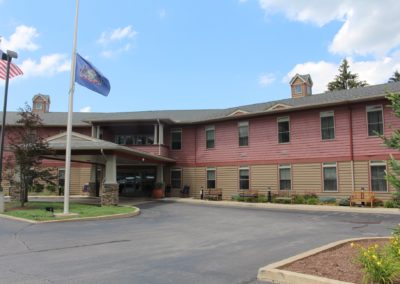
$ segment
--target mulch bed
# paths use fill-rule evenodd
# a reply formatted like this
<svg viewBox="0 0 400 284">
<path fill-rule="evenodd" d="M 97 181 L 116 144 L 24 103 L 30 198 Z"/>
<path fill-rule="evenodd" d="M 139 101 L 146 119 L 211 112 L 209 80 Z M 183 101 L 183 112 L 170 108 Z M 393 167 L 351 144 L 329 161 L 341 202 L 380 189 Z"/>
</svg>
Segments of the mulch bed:
<svg viewBox="0 0 400 284">
<path fill-rule="evenodd" d="M 362 267 L 355 261 L 359 250 L 355 248 L 351 248 L 350 243 L 346 243 L 341 245 L 308 257 L 304 258 L 279 268 L 282 269 L 300 273 L 313 275 L 337 280 L 361 284 L 363 283 Z M 376 239 L 374 240 L 365 240 L 354 242 L 364 247 L 370 246 L 377 243 L 380 247 L 389 242 L 388 239 Z"/>
</svg>

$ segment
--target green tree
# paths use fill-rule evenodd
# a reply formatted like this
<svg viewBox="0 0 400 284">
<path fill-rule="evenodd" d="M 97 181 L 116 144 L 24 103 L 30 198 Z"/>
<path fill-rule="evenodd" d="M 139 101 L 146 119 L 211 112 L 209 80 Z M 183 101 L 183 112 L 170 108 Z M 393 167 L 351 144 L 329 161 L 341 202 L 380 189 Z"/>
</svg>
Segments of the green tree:
<svg viewBox="0 0 400 284">
<path fill-rule="evenodd" d="M 389 78 L 388 83 L 395 82 L 399 82 L 400 80 L 400 73 L 396 70 L 393 74 L 393 76 Z"/>
<path fill-rule="evenodd" d="M 396 202 L 397 206 L 400 206 L 400 162 L 396 160 L 392 155 L 389 164 L 392 171 L 387 171 L 386 178 L 389 183 L 395 188 L 395 192 L 393 195 L 393 200 Z M 393 149 L 400 150 L 400 129 L 395 129 L 390 137 L 383 137 L 385 145 Z M 400 93 L 387 93 L 387 97 L 391 103 L 391 106 L 396 117 L 400 118 Z"/>
<path fill-rule="evenodd" d="M 46 182 L 52 184 L 55 177 L 49 168 L 41 168 L 43 156 L 51 154 L 51 152 L 46 141 L 40 136 L 40 131 L 42 129 L 42 120 L 39 115 L 33 113 L 29 105 L 25 104 L 25 108 L 20 108 L 18 114 L 19 118 L 17 121 L 15 126 L 10 129 L 8 136 L 9 144 L 12 154 L 12 164 L 14 168 L 14 183 L 20 188 L 20 198 L 21 206 L 24 206 L 24 202 L 28 202 L 28 192 L 33 186 L 39 182 Z"/>
<path fill-rule="evenodd" d="M 328 83 L 327 87 L 329 91 L 340 90 L 344 90 L 354 88 L 367 86 L 368 85 L 366 81 L 360 81 L 358 78 L 358 74 L 354 74 L 350 72 L 349 68 L 349 64 L 347 60 L 348 59 L 343 59 L 343 60 L 338 70 L 339 74 L 335 76 L 334 80 Z"/>
</svg>

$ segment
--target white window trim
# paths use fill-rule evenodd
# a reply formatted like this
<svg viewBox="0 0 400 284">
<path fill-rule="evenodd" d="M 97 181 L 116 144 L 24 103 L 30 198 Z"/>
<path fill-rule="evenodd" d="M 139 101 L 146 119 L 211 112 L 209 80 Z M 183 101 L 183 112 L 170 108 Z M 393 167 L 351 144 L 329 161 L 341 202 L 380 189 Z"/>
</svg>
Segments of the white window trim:
<svg viewBox="0 0 400 284">
<path fill-rule="evenodd" d="M 278 117 L 277 120 L 277 124 L 278 144 L 286 144 L 290 143 L 291 139 L 291 129 L 290 116 L 286 116 L 282 117 Z M 288 129 L 289 135 L 289 141 L 287 142 L 280 142 L 279 139 L 279 123 L 281 122 L 288 122 L 289 130 Z"/>
<path fill-rule="evenodd" d="M 335 162 L 325 162 L 327 163 L 322 163 L 322 176 L 323 192 L 339 192 L 339 187 L 338 189 L 339 184 L 339 180 L 338 173 L 337 163 Z M 324 181 L 325 179 L 324 172 L 323 168 L 336 168 L 336 190 L 334 191 L 329 190 L 325 190 L 325 185 Z"/>
<path fill-rule="evenodd" d="M 247 127 L 247 145 L 239 145 L 239 147 L 247 147 L 249 146 L 250 134 L 249 121 L 240 121 L 242 122 L 238 122 L 238 128 L 237 132 L 238 138 L 238 144 L 241 144 L 239 143 L 240 135 L 240 130 L 239 132 L 240 127 Z"/>
<path fill-rule="evenodd" d="M 290 169 L 290 181 L 291 181 L 290 185 L 291 185 L 289 190 L 292 191 L 293 187 L 293 182 L 292 169 L 292 165 L 290 164 L 281 164 L 279 165 L 278 166 L 278 179 L 279 183 L 278 186 L 278 190 L 282 190 L 280 188 L 280 181 L 281 179 L 280 174 L 280 170 L 283 169 Z"/>
<path fill-rule="evenodd" d="M 240 166 L 238 170 L 238 189 L 241 190 L 250 190 L 251 186 L 251 174 L 250 167 L 248 166 Z M 240 171 L 243 170 L 247 170 L 248 172 L 248 176 L 249 188 L 247 189 L 241 189 L 240 186 Z"/>
<path fill-rule="evenodd" d="M 211 149 L 215 148 L 215 141 L 216 139 L 215 126 L 213 125 L 209 126 L 206 126 L 205 129 L 205 135 L 206 149 Z M 207 132 L 210 131 L 214 131 L 214 147 L 207 147 Z"/>
<path fill-rule="evenodd" d="M 336 130 L 335 115 L 334 111 L 322 111 L 324 112 L 320 112 L 320 122 L 321 140 L 324 141 L 330 141 L 335 139 L 336 137 Z M 324 139 L 322 136 L 322 118 L 326 118 L 324 117 L 333 117 L 333 124 L 334 138 Z"/>
<path fill-rule="evenodd" d="M 374 166 L 385 166 L 385 171 L 386 173 L 388 169 L 387 162 L 388 161 L 382 160 L 371 160 L 369 163 L 369 178 L 370 188 L 371 192 L 380 193 L 388 193 L 389 191 L 389 183 L 390 182 L 386 181 L 386 191 L 373 191 L 372 188 L 372 183 L 371 185 L 372 178 L 372 174 L 371 167 Z"/>
<path fill-rule="evenodd" d="M 366 118 L 366 125 L 367 137 L 378 137 L 378 135 L 369 135 L 369 129 L 368 116 L 368 112 L 382 111 L 382 131 L 383 131 L 382 135 L 384 135 L 385 131 L 385 124 L 383 106 L 381 105 L 369 105 L 367 106 L 366 107 L 366 114 L 365 112 Z"/>
<path fill-rule="evenodd" d="M 214 178 L 215 184 L 215 188 L 217 188 L 217 172 L 216 168 L 207 168 L 206 171 L 206 187 L 208 190 L 208 171 L 214 171 L 215 173 L 215 180 Z"/>
</svg>

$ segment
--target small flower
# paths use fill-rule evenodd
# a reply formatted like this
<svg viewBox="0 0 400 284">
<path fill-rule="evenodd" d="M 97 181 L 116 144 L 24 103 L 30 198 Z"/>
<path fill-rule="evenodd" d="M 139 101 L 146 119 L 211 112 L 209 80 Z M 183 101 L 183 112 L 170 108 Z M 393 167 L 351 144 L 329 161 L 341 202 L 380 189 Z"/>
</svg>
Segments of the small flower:
<svg viewBox="0 0 400 284">
<path fill-rule="evenodd" d="M 354 244 L 353 241 L 350 245 L 353 249 L 354 245 Z"/>
<path fill-rule="evenodd" d="M 374 247 L 376 249 L 379 247 L 378 244 L 375 244 Z"/>
<path fill-rule="evenodd" d="M 377 266 L 381 266 L 381 262 L 379 261 L 376 262 Z"/>
<path fill-rule="evenodd" d="M 372 257 L 375 261 L 377 258 L 377 257 L 374 253 L 374 255 L 372 255 Z"/>
</svg>

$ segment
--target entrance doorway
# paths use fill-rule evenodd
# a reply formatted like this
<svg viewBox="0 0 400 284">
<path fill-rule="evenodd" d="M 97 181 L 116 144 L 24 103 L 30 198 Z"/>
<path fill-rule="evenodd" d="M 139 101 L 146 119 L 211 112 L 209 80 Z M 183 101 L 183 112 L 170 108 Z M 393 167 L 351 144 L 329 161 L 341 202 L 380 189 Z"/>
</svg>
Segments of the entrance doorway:
<svg viewBox="0 0 400 284">
<path fill-rule="evenodd" d="M 150 197 L 156 181 L 156 167 L 152 166 L 145 167 L 125 166 L 121 166 L 117 168 L 117 180 L 119 187 L 119 196 L 136 197 Z"/>
</svg>

